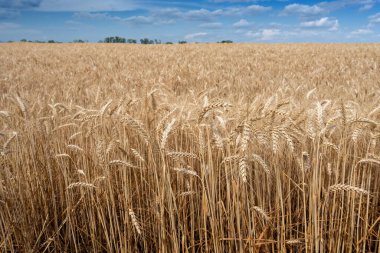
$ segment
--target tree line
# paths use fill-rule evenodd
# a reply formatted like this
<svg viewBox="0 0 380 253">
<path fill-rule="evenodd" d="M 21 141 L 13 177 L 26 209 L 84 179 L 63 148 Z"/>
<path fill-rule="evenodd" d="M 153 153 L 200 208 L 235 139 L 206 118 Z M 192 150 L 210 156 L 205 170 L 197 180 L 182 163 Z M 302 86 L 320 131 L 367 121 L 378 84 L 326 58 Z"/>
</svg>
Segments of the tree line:
<svg viewBox="0 0 380 253">
<path fill-rule="evenodd" d="M 107 37 L 103 40 L 99 41 L 101 43 L 122 43 L 137 44 L 137 40 L 135 39 L 126 39 L 122 37 L 115 36 L 113 37 Z M 162 44 L 161 40 L 154 39 L 154 40 L 147 38 L 142 38 L 144 39 L 140 39 L 140 44 Z M 231 40 L 224 40 L 217 42 L 218 43 L 233 43 L 233 41 Z M 177 42 L 179 43 L 177 44 L 186 44 L 187 42 L 188 41 L 181 40 Z M 164 44 L 173 44 L 173 42 L 167 42 Z"/>
<path fill-rule="evenodd" d="M 123 37 L 115 36 L 110 36 L 112 37 L 107 37 L 102 40 L 99 40 L 98 43 L 120 43 L 137 44 L 138 42 L 141 44 L 173 44 L 175 43 L 169 41 L 169 42 L 162 43 L 161 40 L 155 39 L 143 38 L 138 41 L 139 40 L 133 39 L 127 39 Z M 24 42 L 45 43 L 62 43 L 62 42 L 54 40 L 40 41 L 42 40 L 35 40 L 33 41 L 25 39 L 21 39 L 20 42 Z M 88 43 L 88 40 L 76 39 L 71 42 L 73 43 Z M 221 41 L 216 42 L 218 43 L 233 43 L 233 41 L 231 40 L 223 40 Z M 181 40 L 177 42 L 179 43 L 177 44 L 187 44 L 187 41 L 183 40 Z M 10 42 L 15 42 L 13 41 L 7 41 Z"/>
</svg>

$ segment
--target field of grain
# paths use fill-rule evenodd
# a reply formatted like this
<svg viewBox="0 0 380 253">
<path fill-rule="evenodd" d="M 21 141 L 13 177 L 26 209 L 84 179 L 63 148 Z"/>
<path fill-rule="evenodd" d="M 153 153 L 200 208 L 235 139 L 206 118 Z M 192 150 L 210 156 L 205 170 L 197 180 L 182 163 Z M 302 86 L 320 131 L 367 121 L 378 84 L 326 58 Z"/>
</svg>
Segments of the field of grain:
<svg viewBox="0 0 380 253">
<path fill-rule="evenodd" d="M 43 44 L 0 44 L 0 252 L 380 252 L 380 44 L 328 44 L 251 45 L 247 44 L 167 45 Z"/>
</svg>

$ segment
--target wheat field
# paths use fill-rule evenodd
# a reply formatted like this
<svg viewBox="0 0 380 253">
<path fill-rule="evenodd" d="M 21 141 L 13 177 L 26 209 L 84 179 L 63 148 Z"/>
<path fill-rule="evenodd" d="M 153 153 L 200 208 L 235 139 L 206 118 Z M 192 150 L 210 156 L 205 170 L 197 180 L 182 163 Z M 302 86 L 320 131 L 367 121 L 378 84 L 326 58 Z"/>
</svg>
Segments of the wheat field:
<svg viewBox="0 0 380 253">
<path fill-rule="evenodd" d="M 137 45 L 12 43 L 0 46 L 0 252 L 380 252 L 380 46 L 376 44 L 272 44 Z"/>
</svg>

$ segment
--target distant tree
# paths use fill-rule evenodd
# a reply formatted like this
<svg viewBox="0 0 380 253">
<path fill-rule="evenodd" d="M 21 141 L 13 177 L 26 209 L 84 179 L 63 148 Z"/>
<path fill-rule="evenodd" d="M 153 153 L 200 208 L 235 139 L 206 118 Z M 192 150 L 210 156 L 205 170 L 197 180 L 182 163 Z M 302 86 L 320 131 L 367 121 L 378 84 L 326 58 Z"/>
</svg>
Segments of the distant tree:
<svg viewBox="0 0 380 253">
<path fill-rule="evenodd" d="M 173 42 L 167 42 L 164 44 L 173 44 Z"/>
<path fill-rule="evenodd" d="M 180 41 L 177 43 L 182 44 L 187 44 L 187 41 Z"/>
<path fill-rule="evenodd" d="M 76 39 L 72 41 L 75 43 L 83 43 L 87 42 L 87 41 L 80 39 Z"/>
<path fill-rule="evenodd" d="M 48 43 L 57 43 L 53 40 L 48 40 Z"/>
<path fill-rule="evenodd" d="M 231 40 L 223 40 L 219 42 L 217 43 L 233 43 L 233 41 Z"/>
<path fill-rule="evenodd" d="M 158 40 L 156 39 L 154 40 L 155 44 L 161 44 L 161 40 Z"/>
<path fill-rule="evenodd" d="M 102 41 L 105 43 L 126 43 L 126 39 L 122 37 L 115 36 L 113 37 L 107 37 Z"/>
<path fill-rule="evenodd" d="M 121 37 L 117 37 L 116 35 L 116 43 L 126 43 L 126 39 Z"/>
<path fill-rule="evenodd" d="M 147 38 L 143 38 L 145 39 L 140 39 L 140 43 L 143 44 L 154 44 L 154 41 Z"/>
<path fill-rule="evenodd" d="M 13 43 L 15 41 L 11 40 L 6 41 L 9 43 Z"/>
<path fill-rule="evenodd" d="M 19 41 L 21 42 L 27 42 L 27 39 L 24 38 Z"/>
<path fill-rule="evenodd" d="M 137 42 L 137 40 L 135 39 L 127 39 L 127 43 L 132 44 L 136 44 Z"/>
</svg>

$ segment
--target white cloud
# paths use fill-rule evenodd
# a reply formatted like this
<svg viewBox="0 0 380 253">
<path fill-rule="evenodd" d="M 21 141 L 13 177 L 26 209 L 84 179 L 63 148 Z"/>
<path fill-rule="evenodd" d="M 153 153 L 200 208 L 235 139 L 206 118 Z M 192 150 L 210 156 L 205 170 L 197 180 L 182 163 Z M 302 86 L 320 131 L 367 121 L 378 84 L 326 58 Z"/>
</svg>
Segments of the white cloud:
<svg viewBox="0 0 380 253">
<path fill-rule="evenodd" d="M 222 12 L 222 10 L 208 11 L 210 10 L 204 9 L 203 8 L 201 9 L 195 10 L 191 10 L 185 13 L 182 14 L 184 14 L 183 16 L 191 20 L 209 20 L 216 16 L 220 15 Z"/>
<path fill-rule="evenodd" d="M 133 24 L 153 24 L 154 22 L 154 21 L 151 17 L 141 16 L 130 16 L 132 17 L 125 18 L 120 20 L 120 21 Z"/>
<path fill-rule="evenodd" d="M 80 26 L 84 24 L 81 22 L 76 21 L 72 20 L 67 20 L 66 22 L 65 20 L 65 25 L 72 26 Z"/>
<path fill-rule="evenodd" d="M 0 0 L 0 7 L 3 8 L 9 8 L 24 9 L 37 7 L 40 5 L 41 1 L 42 0 Z"/>
<path fill-rule="evenodd" d="M 365 11 L 369 10 L 373 8 L 374 4 L 366 4 L 362 6 L 358 9 L 361 11 Z"/>
<path fill-rule="evenodd" d="M 334 31 L 338 30 L 339 26 L 339 21 L 336 19 L 332 19 L 328 17 L 323 17 L 317 20 L 303 22 L 301 23 L 301 27 L 316 28 L 329 28 L 330 31 Z"/>
<path fill-rule="evenodd" d="M 251 5 L 247 7 L 246 6 L 245 11 L 248 13 L 254 13 L 270 11 L 273 8 L 271 7 L 264 6 L 258 5 Z"/>
<path fill-rule="evenodd" d="M 375 4 L 379 2 L 379 0 L 337 0 L 333 1 L 325 1 L 321 2 L 317 5 L 326 10 L 330 12 L 333 11 L 337 10 L 350 6 L 352 6 L 357 5 L 362 6 L 358 9 L 362 11 L 371 9 Z"/>
<path fill-rule="evenodd" d="M 76 12 L 78 13 L 74 13 L 74 17 L 77 18 L 81 18 L 98 19 L 115 21 L 124 23 L 128 24 L 139 25 L 154 24 L 159 22 L 151 17 L 147 16 L 132 16 L 125 18 L 120 17 L 118 16 L 114 16 L 107 13 L 103 13 L 83 12 Z"/>
<path fill-rule="evenodd" d="M 150 15 L 155 18 L 160 18 L 165 17 L 165 19 L 177 19 L 182 17 L 184 13 L 179 10 L 180 9 L 174 8 L 164 8 L 160 9 L 156 9 L 151 11 Z"/>
<path fill-rule="evenodd" d="M 223 24 L 219 22 L 214 22 L 210 23 L 204 23 L 200 25 L 199 26 L 199 27 L 209 29 L 218 29 L 223 27 Z"/>
<path fill-rule="evenodd" d="M 276 37 L 280 35 L 281 35 L 281 31 L 278 29 L 262 29 L 256 32 L 250 31 L 245 34 L 249 37 L 257 38 L 257 39 L 265 41 L 272 40 Z"/>
<path fill-rule="evenodd" d="M 367 35 L 375 33 L 372 30 L 368 29 L 358 29 L 356 30 L 355 30 L 351 32 L 350 31 L 350 35 L 356 36 L 359 35 Z"/>
<path fill-rule="evenodd" d="M 201 37 L 207 36 L 208 34 L 204 32 L 199 32 L 197 33 L 187 34 L 185 37 L 185 39 L 191 39 L 189 40 Z"/>
<path fill-rule="evenodd" d="M 19 16 L 20 15 L 20 11 L 11 9 L 6 9 L 0 8 L 0 18 L 14 18 Z"/>
<path fill-rule="evenodd" d="M 212 10 L 205 9 L 203 8 L 199 9 L 195 9 L 184 11 L 174 8 L 155 9 L 150 11 L 149 15 L 143 16 L 133 16 L 128 18 L 124 18 L 116 16 L 103 12 L 78 12 L 73 16 L 84 18 L 99 18 L 116 21 L 120 21 L 133 24 L 163 24 L 172 23 L 176 20 L 201 21 L 205 22 L 204 28 L 212 29 L 220 28 L 223 26 L 218 22 L 213 22 L 217 18 L 229 16 L 235 16 L 250 15 L 255 13 L 264 12 L 271 10 L 271 7 L 267 7 L 259 5 L 252 5 L 245 8 L 241 7 L 237 8 L 228 8 Z"/>
<path fill-rule="evenodd" d="M 127 0 L 111 0 L 103 1 L 83 0 L 77 1 L 79 0 L 42 0 L 39 5 L 38 10 L 45 11 L 77 11 L 75 12 L 84 11 L 90 12 L 103 11 L 116 11 L 131 10 L 137 8 L 138 6 L 135 1 Z"/>
<path fill-rule="evenodd" d="M 116 16 L 112 16 L 106 13 L 102 13 L 84 12 L 77 12 L 72 15 L 76 18 L 81 18 L 98 19 L 111 19 L 116 18 Z"/>
<path fill-rule="evenodd" d="M 211 0 L 211 2 L 218 3 L 227 3 L 225 2 L 232 3 L 255 3 L 261 1 L 259 0 Z"/>
<path fill-rule="evenodd" d="M 245 19 L 240 19 L 239 21 L 233 24 L 233 27 L 238 28 L 242 28 L 251 26 L 252 24 Z"/>
<path fill-rule="evenodd" d="M 243 7 L 232 7 L 221 9 L 212 10 L 204 9 L 205 8 L 194 10 L 190 10 L 185 12 L 181 12 L 177 10 L 176 15 L 179 19 L 181 17 L 189 20 L 193 20 L 204 21 L 211 20 L 217 17 L 230 16 L 248 15 L 252 15 L 258 13 L 266 12 L 271 10 L 272 8 L 270 7 L 258 5 L 249 5 L 251 6 Z"/>
<path fill-rule="evenodd" d="M 0 30 L 7 30 L 20 28 L 20 25 L 16 23 L 8 22 L 4 22 L 0 23 Z"/>
<path fill-rule="evenodd" d="M 260 41 L 265 41 L 288 42 L 293 42 L 298 41 L 296 42 L 329 41 L 338 41 L 336 40 L 332 40 L 335 36 L 335 34 L 323 29 L 307 29 L 299 27 L 283 27 L 281 28 L 268 27 L 255 31 L 249 31 L 245 33 L 246 36 L 254 39 Z"/>
<path fill-rule="evenodd" d="M 325 10 L 317 5 L 313 5 L 295 4 L 286 5 L 282 13 L 284 15 L 294 15 L 292 14 L 301 15 L 317 15 L 323 13 Z"/>
<path fill-rule="evenodd" d="M 380 12 L 377 13 L 373 15 L 368 17 L 370 25 L 371 24 L 375 24 L 380 23 Z"/>
<path fill-rule="evenodd" d="M 16 40 L 27 37 L 37 35 L 41 36 L 42 32 L 38 30 L 34 29 L 26 28 L 19 24 L 11 22 L 0 22 L 0 27 L 1 35 L 4 36 L 11 36 L 12 40 Z M 6 39 L 4 40 L 8 40 L 10 39 Z"/>
</svg>

